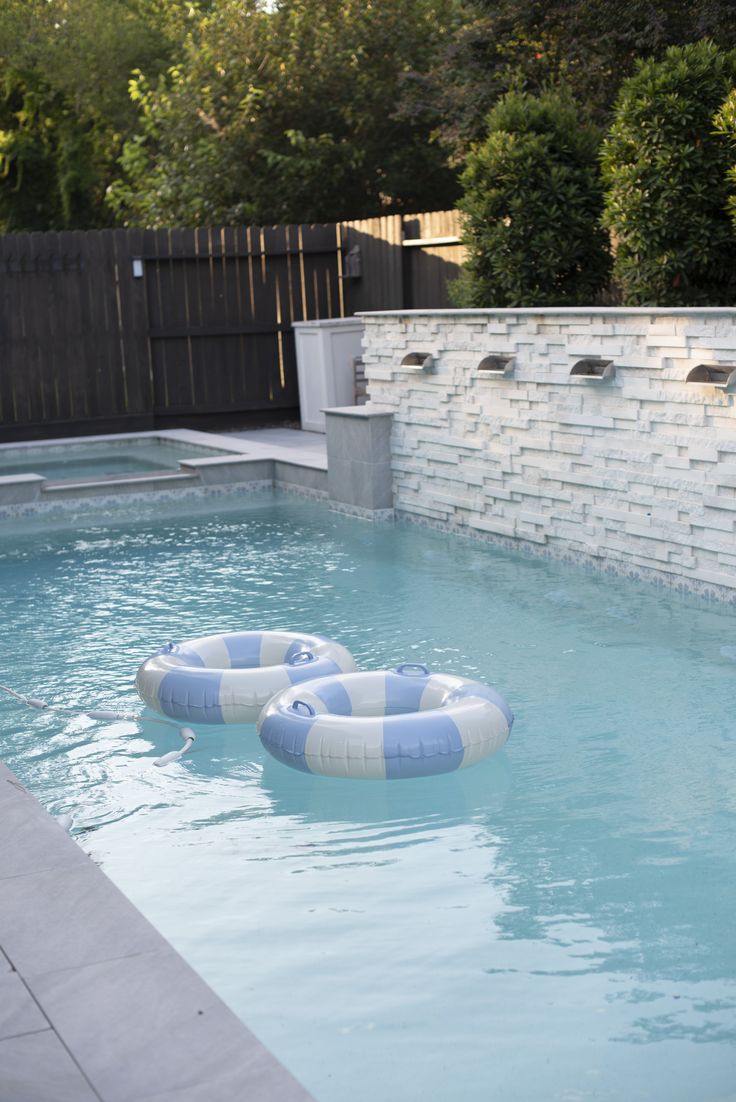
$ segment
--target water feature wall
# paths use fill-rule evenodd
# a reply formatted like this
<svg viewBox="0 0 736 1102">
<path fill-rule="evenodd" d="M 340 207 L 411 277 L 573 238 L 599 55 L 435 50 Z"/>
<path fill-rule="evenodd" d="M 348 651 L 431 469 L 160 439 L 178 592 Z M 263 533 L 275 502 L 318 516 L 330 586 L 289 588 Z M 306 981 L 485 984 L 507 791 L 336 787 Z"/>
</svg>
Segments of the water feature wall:
<svg viewBox="0 0 736 1102">
<path fill-rule="evenodd" d="M 399 514 L 502 541 L 522 541 L 552 555 L 596 560 L 617 571 L 658 578 L 706 593 L 736 598 L 736 413 L 730 373 L 736 372 L 736 309 L 546 309 L 383 312 L 365 315 L 364 358 L 371 410 L 392 413 L 391 462 L 394 505 Z"/>
</svg>

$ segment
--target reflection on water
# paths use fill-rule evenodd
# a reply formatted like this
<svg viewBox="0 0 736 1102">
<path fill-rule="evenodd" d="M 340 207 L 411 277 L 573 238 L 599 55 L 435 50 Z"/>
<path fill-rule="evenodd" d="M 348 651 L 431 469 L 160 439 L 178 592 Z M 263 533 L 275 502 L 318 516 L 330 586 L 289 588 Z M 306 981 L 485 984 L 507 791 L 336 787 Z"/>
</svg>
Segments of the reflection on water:
<svg viewBox="0 0 736 1102">
<path fill-rule="evenodd" d="M 441 826 L 488 816 L 501 809 L 512 785 L 512 768 L 507 756 L 499 753 L 489 768 L 467 768 L 446 776 L 380 783 L 362 782 L 314 776 L 293 771 L 294 779 L 284 777 L 285 767 L 270 757 L 264 757 L 260 789 L 268 797 L 272 814 L 298 817 L 304 823 L 330 822 L 368 824 L 413 821 Z"/>
</svg>

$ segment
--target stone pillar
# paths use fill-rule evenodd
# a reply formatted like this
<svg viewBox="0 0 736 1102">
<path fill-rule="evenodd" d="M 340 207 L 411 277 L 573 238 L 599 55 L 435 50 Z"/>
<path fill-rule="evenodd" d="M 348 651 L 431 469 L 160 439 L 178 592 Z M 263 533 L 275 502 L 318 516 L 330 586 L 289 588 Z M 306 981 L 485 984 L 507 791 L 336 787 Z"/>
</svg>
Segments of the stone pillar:
<svg viewBox="0 0 736 1102">
<path fill-rule="evenodd" d="M 374 410 L 369 406 L 351 406 L 325 409 L 328 468 L 327 483 L 330 502 L 336 508 L 343 511 L 374 516 L 393 512 L 393 499 L 390 446 L 392 416 L 390 412 Z"/>
</svg>

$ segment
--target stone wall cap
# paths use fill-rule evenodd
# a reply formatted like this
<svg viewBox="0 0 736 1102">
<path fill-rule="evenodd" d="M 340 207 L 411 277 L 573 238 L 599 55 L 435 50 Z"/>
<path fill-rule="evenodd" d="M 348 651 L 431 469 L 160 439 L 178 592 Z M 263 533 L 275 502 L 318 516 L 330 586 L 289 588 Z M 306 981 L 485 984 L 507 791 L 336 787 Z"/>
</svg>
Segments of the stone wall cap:
<svg viewBox="0 0 736 1102">
<path fill-rule="evenodd" d="M 23 473 L 23 474 L 0 476 L 0 487 L 22 484 L 42 483 L 46 481 L 45 476 L 41 476 L 34 473 Z"/>
<path fill-rule="evenodd" d="M 442 308 L 402 309 L 360 312 L 356 317 L 365 318 L 426 316 L 456 318 L 506 316 L 611 316 L 615 317 L 636 316 L 692 317 L 720 315 L 732 316 L 736 324 L 736 306 L 704 307 L 552 307 L 476 308 L 458 309 Z"/>
<path fill-rule="evenodd" d="M 331 318 L 296 321 L 292 323 L 292 328 L 297 329 L 312 329 L 358 327 L 362 326 L 361 315 L 353 315 L 342 318 Z"/>
<path fill-rule="evenodd" d="M 320 411 L 328 415 L 332 415 L 356 417 L 360 418 L 383 417 L 391 417 L 393 412 L 365 405 L 363 406 L 353 406 L 325 408 Z"/>
</svg>

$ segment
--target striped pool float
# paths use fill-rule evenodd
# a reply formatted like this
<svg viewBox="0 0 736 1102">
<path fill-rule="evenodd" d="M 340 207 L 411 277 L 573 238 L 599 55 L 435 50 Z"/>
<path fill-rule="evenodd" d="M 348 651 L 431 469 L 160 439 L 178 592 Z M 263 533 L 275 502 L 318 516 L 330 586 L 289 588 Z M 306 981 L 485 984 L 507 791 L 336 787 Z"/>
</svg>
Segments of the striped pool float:
<svg viewBox="0 0 736 1102">
<path fill-rule="evenodd" d="M 355 662 L 349 651 L 338 643 L 320 636 L 276 631 L 262 632 L 236 632 L 206 636 L 176 645 L 170 642 L 140 666 L 136 678 L 136 690 L 147 705 L 170 718 L 189 723 L 221 724 L 254 723 L 266 702 L 279 691 L 307 680 L 355 670 Z"/>
<path fill-rule="evenodd" d="M 492 688 L 459 676 L 430 672 L 425 665 L 403 664 L 394 671 L 336 674 L 283 690 L 266 705 L 256 725 L 263 745 L 277 760 L 302 771 L 333 776 L 372 779 L 410 778 L 448 772 L 471 765 L 504 746 L 513 722 L 513 714 L 504 699 Z"/>
</svg>

